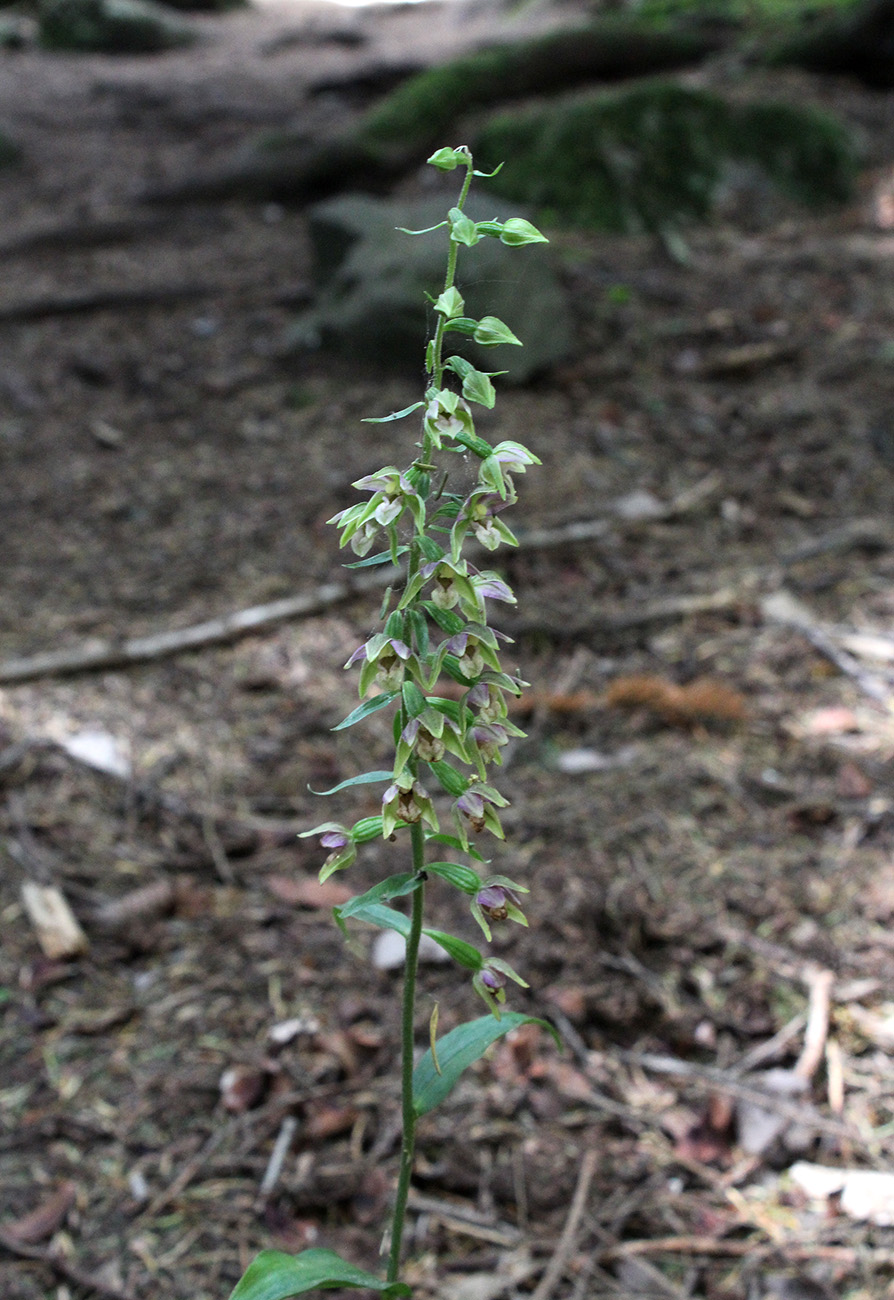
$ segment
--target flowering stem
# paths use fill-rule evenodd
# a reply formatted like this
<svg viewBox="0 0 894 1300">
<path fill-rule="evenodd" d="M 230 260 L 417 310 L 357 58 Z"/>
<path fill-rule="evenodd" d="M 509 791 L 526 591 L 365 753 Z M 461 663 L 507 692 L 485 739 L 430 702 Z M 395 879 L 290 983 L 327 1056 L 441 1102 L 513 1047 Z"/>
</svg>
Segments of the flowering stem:
<svg viewBox="0 0 894 1300">
<path fill-rule="evenodd" d="M 438 315 L 432 357 L 431 375 L 435 389 L 439 389 L 443 383 L 444 364 L 442 360 L 442 351 L 446 320 L 443 315 Z M 448 260 L 444 289 L 449 290 L 454 284 L 458 251 L 458 245 L 452 238 L 449 243 Z M 473 173 L 473 163 L 470 155 L 466 168 L 466 174 L 456 206 L 461 211 L 470 190 Z"/>
<path fill-rule="evenodd" d="M 421 880 L 412 895 L 411 929 L 407 938 L 402 1007 L 402 1138 L 400 1171 L 392 1220 L 390 1250 L 387 1280 L 395 1283 L 399 1278 L 401 1245 L 414 1156 L 416 1117 L 413 1100 L 415 994 L 419 944 L 422 928 L 424 901 L 424 837 L 421 824 L 417 823 L 410 828 L 414 871 Z"/>
</svg>

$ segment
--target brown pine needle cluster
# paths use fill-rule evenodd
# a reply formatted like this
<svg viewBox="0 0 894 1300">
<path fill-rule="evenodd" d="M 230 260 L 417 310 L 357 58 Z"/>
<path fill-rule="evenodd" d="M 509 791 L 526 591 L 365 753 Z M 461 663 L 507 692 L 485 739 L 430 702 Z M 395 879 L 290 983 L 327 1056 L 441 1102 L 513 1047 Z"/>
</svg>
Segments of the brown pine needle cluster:
<svg viewBox="0 0 894 1300">
<path fill-rule="evenodd" d="M 708 677 L 698 678 L 682 687 L 657 675 L 641 674 L 618 677 L 607 688 L 604 699 L 607 706 L 631 710 L 642 709 L 652 713 L 669 725 L 683 727 L 715 723 L 730 724 L 743 722 L 747 716 L 747 706 L 744 697 L 737 691 L 723 682 Z"/>
</svg>

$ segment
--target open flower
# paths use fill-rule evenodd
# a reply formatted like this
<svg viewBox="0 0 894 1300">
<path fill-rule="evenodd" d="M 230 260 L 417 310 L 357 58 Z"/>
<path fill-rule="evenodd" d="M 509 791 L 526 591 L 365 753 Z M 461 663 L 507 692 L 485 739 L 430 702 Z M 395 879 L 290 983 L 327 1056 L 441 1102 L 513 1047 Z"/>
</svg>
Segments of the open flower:
<svg viewBox="0 0 894 1300">
<path fill-rule="evenodd" d="M 495 1017 L 500 1020 L 500 1006 L 506 1002 L 505 986 L 509 978 L 525 989 L 530 986 L 506 962 L 496 958 L 490 958 L 474 976 L 472 982 L 475 989 L 484 1000 Z"/>
<path fill-rule="evenodd" d="M 323 882 L 334 872 L 348 867 L 355 861 L 357 854 L 357 841 L 354 830 L 339 823 L 327 822 L 305 832 L 299 834 L 298 838 L 306 838 L 312 835 L 319 835 L 322 847 L 330 851 L 320 870 L 319 877 Z"/>
<path fill-rule="evenodd" d="M 496 518 L 497 513 L 512 504 L 512 500 L 501 496 L 498 492 L 478 488 L 473 491 L 463 504 L 451 531 L 452 554 L 454 559 L 458 559 L 465 536 L 471 531 L 476 540 L 488 550 L 493 551 L 503 542 L 517 546 L 517 540 L 509 528 L 500 520 Z"/>
<path fill-rule="evenodd" d="M 450 637 L 446 644 L 446 651 L 457 658 L 460 669 L 467 678 L 477 679 L 488 666 L 496 671 L 501 670 L 497 647 L 498 640 L 509 642 L 511 638 L 482 624 L 470 622 L 459 632 Z"/>
<path fill-rule="evenodd" d="M 476 834 L 487 829 L 499 839 L 505 838 L 496 808 L 508 806 L 508 800 L 492 787 L 479 782 L 473 782 L 454 803 L 456 821 L 462 841 L 467 844 L 467 831 L 469 827 Z"/>
<path fill-rule="evenodd" d="M 355 481 L 353 487 L 374 493 L 370 501 L 340 511 L 328 521 L 342 528 L 340 546 L 349 543 L 356 554 L 363 556 L 371 549 L 380 531 L 387 528 L 393 545 L 396 545 L 394 527 L 405 507 L 409 508 L 419 529 L 424 528 L 425 514 L 424 502 L 407 475 L 391 466 Z"/>
<path fill-rule="evenodd" d="M 472 915 L 490 943 L 492 936 L 488 922 L 499 922 L 510 919 L 526 927 L 527 920 L 520 907 L 519 893 L 527 893 L 528 890 L 503 876 L 494 876 L 483 882 L 471 904 Z"/>
<path fill-rule="evenodd" d="M 430 797 L 424 787 L 405 770 L 385 792 L 382 801 L 383 834 L 387 839 L 401 822 L 411 825 L 425 821 L 436 834 L 439 829 L 438 819 Z"/>
<path fill-rule="evenodd" d="M 528 465 L 541 463 L 537 457 L 521 444 L 511 441 L 504 441 L 497 445 L 490 456 L 483 461 L 479 470 L 479 482 L 482 486 L 498 493 L 500 497 L 507 501 L 515 501 L 515 490 L 511 475 L 515 473 L 525 473 Z"/>
<path fill-rule="evenodd" d="M 475 589 L 468 576 L 466 563 L 462 560 L 452 561 L 446 557 L 442 559 L 428 562 L 421 567 L 419 573 L 419 586 L 432 579 L 431 599 L 438 608 L 444 610 L 452 609 L 461 601 L 475 605 L 477 599 Z"/>
<path fill-rule="evenodd" d="M 401 732 L 401 740 L 413 750 L 419 759 L 426 762 L 436 762 L 443 758 L 446 751 L 446 746 L 441 736 L 432 733 L 422 722 L 421 717 L 413 717 Z"/>
<path fill-rule="evenodd" d="M 359 693 L 363 697 L 373 679 L 384 690 L 391 691 L 399 689 L 404 679 L 406 662 L 411 658 L 411 650 L 401 639 L 382 633 L 377 633 L 352 653 L 344 668 L 350 667 L 357 662 L 363 663 L 360 676 Z"/>
</svg>

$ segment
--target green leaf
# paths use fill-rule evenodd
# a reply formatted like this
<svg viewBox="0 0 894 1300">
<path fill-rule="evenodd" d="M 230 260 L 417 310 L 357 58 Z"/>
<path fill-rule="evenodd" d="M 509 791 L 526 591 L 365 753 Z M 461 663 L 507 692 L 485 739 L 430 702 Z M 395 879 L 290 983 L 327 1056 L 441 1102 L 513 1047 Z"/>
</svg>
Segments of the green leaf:
<svg viewBox="0 0 894 1300">
<path fill-rule="evenodd" d="M 414 892 L 421 883 L 421 879 L 413 872 L 395 874 L 380 882 L 364 893 L 356 896 L 344 904 L 337 906 L 334 910 L 341 920 L 357 916 L 370 904 L 379 903 Z"/>
<path fill-rule="evenodd" d="M 343 721 L 330 730 L 337 731 L 349 728 L 374 713 L 388 706 L 397 696 L 400 692 L 394 691 L 383 693 L 364 702 L 350 713 Z"/>
<path fill-rule="evenodd" d="M 481 878 L 475 871 L 464 865 L 451 862 L 426 863 L 426 871 L 437 875 L 467 894 L 471 895 L 477 893 L 481 886 Z"/>
<path fill-rule="evenodd" d="M 380 902 L 373 901 L 356 906 L 351 914 L 352 919 L 369 923 L 383 929 L 392 929 L 407 938 L 410 932 L 411 924 L 410 918 L 395 909 L 391 908 Z"/>
<path fill-rule="evenodd" d="M 440 1074 L 436 1071 L 431 1051 L 427 1051 L 418 1063 L 413 1073 L 413 1106 L 417 1117 L 428 1113 L 446 1098 L 466 1068 L 480 1058 L 491 1044 L 512 1030 L 526 1024 L 538 1024 L 552 1033 L 561 1048 L 561 1042 L 554 1028 L 546 1021 L 520 1013 L 504 1013 L 499 1021 L 493 1016 L 485 1016 L 457 1026 L 438 1041 L 436 1047 Z"/>
<path fill-rule="evenodd" d="M 424 405 L 424 401 L 420 400 L 401 410 L 390 414 L 384 417 L 366 417 L 362 418 L 361 422 L 372 423 L 385 423 L 395 421 L 405 417 Z"/>
<path fill-rule="evenodd" d="M 484 964 L 484 960 L 480 952 L 474 946 L 463 940 L 448 933 L 433 929 L 427 928 L 423 932 L 436 942 L 460 965 L 467 969 L 474 971 L 480 971 Z"/>
<path fill-rule="evenodd" d="M 450 764 L 445 761 L 441 760 L 427 764 L 444 790 L 454 798 L 458 797 L 464 793 L 470 783 L 469 778 L 465 777 Z"/>
<path fill-rule="evenodd" d="M 459 431 L 454 435 L 454 440 L 464 446 L 482 459 L 487 459 L 493 454 L 493 447 L 483 439 L 473 434 L 469 434 L 464 431 Z"/>
<path fill-rule="evenodd" d="M 465 620 L 452 610 L 444 610 L 427 600 L 423 605 L 425 609 L 439 628 L 450 636 L 455 635 L 465 627 Z"/>
<path fill-rule="evenodd" d="M 422 235 L 442 228 L 448 225 L 448 222 L 445 220 L 431 227 L 417 230 L 400 227 L 395 228 L 401 233 L 411 235 Z"/>
<path fill-rule="evenodd" d="M 408 610 L 407 619 L 412 629 L 416 649 L 421 660 L 425 660 L 429 652 L 429 630 L 427 621 L 422 611 L 417 608 Z"/>
<path fill-rule="evenodd" d="M 414 682 L 407 681 L 402 685 L 403 701 L 409 717 L 417 717 L 427 706 L 427 699 Z"/>
<path fill-rule="evenodd" d="M 495 405 L 496 395 L 489 375 L 479 371 L 463 357 L 452 356 L 445 363 L 446 367 L 451 369 L 462 378 L 462 393 L 464 397 L 483 405 L 490 409 Z M 454 435 L 457 441 L 464 441 L 461 437 Z M 482 454 L 489 455 L 491 449 Z"/>
<path fill-rule="evenodd" d="M 342 782 L 328 790 L 320 792 L 314 790 L 308 785 L 310 792 L 321 797 L 328 796 L 350 787 L 381 782 L 391 782 L 393 778 L 393 772 L 389 770 L 377 770 L 364 773 Z"/>
<path fill-rule="evenodd" d="M 410 1287 L 402 1283 L 390 1283 L 352 1265 L 330 1250 L 315 1247 L 294 1256 L 278 1251 L 269 1250 L 261 1252 L 251 1264 L 232 1293 L 230 1300 L 284 1300 L 316 1289 L 357 1288 L 373 1290 L 383 1295 L 386 1300 L 411 1295 Z"/>
<path fill-rule="evenodd" d="M 393 563 L 393 558 L 390 551 L 385 551 L 356 562 L 342 565 L 342 567 L 351 570 Z M 410 548 L 406 546 L 397 547 L 397 552 L 398 556 L 405 554 Z"/>
<path fill-rule="evenodd" d="M 440 844 L 458 851 L 465 852 L 476 861 L 483 863 L 489 861 L 471 844 L 467 847 L 459 837 L 442 832 L 434 832 L 425 830 L 425 842 Z"/>
</svg>

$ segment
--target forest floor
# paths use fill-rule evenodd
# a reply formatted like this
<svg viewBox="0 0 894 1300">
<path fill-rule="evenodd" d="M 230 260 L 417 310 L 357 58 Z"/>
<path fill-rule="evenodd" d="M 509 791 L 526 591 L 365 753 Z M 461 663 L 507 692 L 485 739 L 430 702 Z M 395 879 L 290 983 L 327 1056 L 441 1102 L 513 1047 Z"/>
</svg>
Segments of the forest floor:
<svg viewBox="0 0 894 1300">
<path fill-rule="evenodd" d="M 501 783 L 512 800 L 494 867 L 530 885 L 530 929 L 497 932 L 495 946 L 531 983 L 511 1004 L 554 1019 L 566 1050 L 527 1030 L 503 1041 L 422 1124 L 406 1267 L 416 1295 L 460 1300 L 640 1296 L 742 1300 L 894 1296 L 894 1195 L 882 1180 L 873 1203 L 806 1193 L 789 1169 L 798 1161 L 885 1174 L 894 1162 L 894 711 L 894 238 L 885 169 L 894 167 L 893 97 L 784 74 L 766 84 L 834 106 L 862 133 L 868 166 L 860 203 L 833 216 L 739 213 L 689 236 L 690 265 L 674 264 L 652 240 L 556 235 L 580 330 L 578 356 L 528 389 L 506 391 L 479 431 L 526 441 L 545 463 L 523 482 L 519 553 L 499 558 L 519 595 L 514 660 L 531 686 Z M 5 1300 L 223 1300 L 257 1248 L 326 1245 L 373 1269 L 396 1163 L 397 974 L 371 959 L 371 934 L 348 951 L 330 920 L 349 877 L 315 883 L 321 852 L 297 832 L 329 816 L 352 821 L 375 805 L 353 791 L 322 804 L 308 793 L 382 762 L 388 739 L 379 725 L 330 732 L 357 700 L 342 664 L 374 624 L 379 597 L 367 590 L 224 645 L 89 674 L 46 674 L 0 686 L 0 1292 Z M 321 356 L 286 364 L 280 344 L 296 306 L 311 293 L 304 216 L 283 205 L 227 203 L 163 210 L 139 204 L 140 188 L 226 158 L 253 131 L 294 121 L 324 125 L 348 110 L 337 92 L 309 97 L 310 83 L 406 55 L 427 59 L 482 39 L 492 11 L 437 8 L 351 11 L 305 5 L 202 20 L 204 43 L 154 60 L 79 58 L 28 51 L 3 56 L 0 121 L 26 152 L 24 168 L 2 174 L 0 680 L 10 660 L 163 632 L 320 588 L 341 572 L 328 517 L 353 499 L 351 479 L 404 455 L 405 426 L 359 423 L 414 401 L 416 378 L 360 374 Z M 62 890 L 90 941 L 79 957 L 43 955 L 21 901 L 26 881 Z M 420 1048 L 436 1001 L 442 1032 L 482 1007 L 454 968 L 430 962 L 421 977 Z M 351 892 L 402 866 L 374 844 L 351 871 Z M 456 898 L 431 889 L 433 923 L 475 936 Z M 279 1176 L 264 1184 L 276 1140 L 297 1121 Z"/>
</svg>

